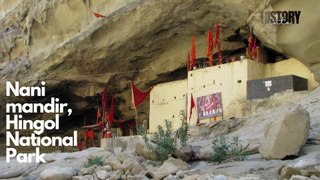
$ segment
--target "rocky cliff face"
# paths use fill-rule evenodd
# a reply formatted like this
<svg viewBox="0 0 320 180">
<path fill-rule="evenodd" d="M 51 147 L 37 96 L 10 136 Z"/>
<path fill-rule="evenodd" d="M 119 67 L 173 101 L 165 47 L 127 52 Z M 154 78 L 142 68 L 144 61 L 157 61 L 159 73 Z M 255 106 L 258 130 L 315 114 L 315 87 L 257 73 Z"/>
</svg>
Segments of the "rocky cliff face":
<svg viewBox="0 0 320 180">
<path fill-rule="evenodd" d="M 320 58 L 316 51 L 320 37 L 315 32 L 319 25 L 317 17 L 313 17 L 309 9 L 314 11 L 320 8 L 315 1 L 304 3 L 293 3 L 289 0 L 260 2 L 254 1 L 228 0 L 221 1 L 217 0 L 108 0 L 55 0 L 49 1 L 27 0 L 23 1 L 13 0 L 0 1 L 0 69 L 1 87 L 0 96 L 2 100 L 1 112 L 4 112 L 4 102 L 13 101 L 29 101 L 25 99 L 5 97 L 5 81 L 20 81 L 22 85 L 33 86 L 39 85 L 41 81 L 46 81 L 47 95 L 58 97 L 65 101 L 69 102 L 74 110 L 74 115 L 82 115 L 87 110 L 95 108 L 99 103 L 99 97 L 104 85 L 107 85 L 108 92 L 114 94 L 116 100 L 117 118 L 134 118 L 134 113 L 130 108 L 131 95 L 129 83 L 132 79 L 140 89 L 146 89 L 157 83 L 186 77 L 186 68 L 187 54 L 190 47 L 192 33 L 196 36 L 197 57 L 206 57 L 206 33 L 209 27 L 213 29 L 216 22 L 220 23 L 220 30 L 222 46 L 224 52 L 239 50 L 244 50 L 245 45 L 243 41 L 248 34 L 248 24 L 252 27 L 255 33 L 264 44 L 287 55 L 296 57 L 306 64 L 318 75 L 320 71 L 319 66 Z M 301 22 L 315 25 L 305 30 L 305 24 L 271 29 L 266 25 L 259 23 L 257 16 L 266 8 L 281 8 L 284 7 L 300 8 L 303 12 Z M 148 109 L 146 104 L 139 109 L 139 118 L 144 119 L 148 117 Z M 106 17 L 96 18 L 92 12 L 100 13 Z M 47 99 L 39 99 L 36 101 L 44 101 Z M 2 119 L 1 126 L 5 123 Z"/>
<path fill-rule="evenodd" d="M 320 16 L 315 15 L 315 12 L 319 12 L 320 8 L 319 1 L 313 0 L 306 2 L 291 0 L 272 1 L 272 0 L 260 4 L 256 7 L 249 8 L 254 11 L 250 16 L 247 21 L 249 25 L 253 30 L 254 34 L 259 37 L 259 40 L 263 41 L 264 45 L 284 54 L 289 57 L 295 57 L 300 60 L 313 71 L 318 81 L 320 80 L 320 40 L 320 34 L 314 31 L 320 28 Z M 272 25 L 263 23 L 264 13 L 266 11 L 301 11 L 299 22 L 299 24 L 291 25 Z"/>
</svg>

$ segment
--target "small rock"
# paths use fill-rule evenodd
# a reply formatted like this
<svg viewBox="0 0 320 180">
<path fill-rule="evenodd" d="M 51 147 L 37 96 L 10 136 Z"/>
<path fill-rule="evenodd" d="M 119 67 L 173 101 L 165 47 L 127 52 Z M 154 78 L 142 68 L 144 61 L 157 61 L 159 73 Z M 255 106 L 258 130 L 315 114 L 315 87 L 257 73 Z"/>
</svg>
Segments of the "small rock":
<svg viewBox="0 0 320 180">
<path fill-rule="evenodd" d="M 82 175 L 88 175 L 89 174 L 90 175 L 94 173 L 95 171 L 95 166 L 91 166 L 86 168 L 81 168 L 79 173 Z"/>
<path fill-rule="evenodd" d="M 102 159 L 103 160 L 104 160 L 110 156 L 112 155 L 112 153 L 108 151 L 104 150 L 100 148 L 89 148 L 88 151 L 90 152 L 88 156 L 91 158 L 96 157 L 98 157 Z"/>
<path fill-rule="evenodd" d="M 101 180 L 96 176 L 98 175 L 94 174 L 92 175 L 94 180 Z"/>
<path fill-rule="evenodd" d="M 223 175 L 218 175 L 214 177 L 213 180 L 228 180 L 228 177 L 227 177 Z"/>
<path fill-rule="evenodd" d="M 183 179 L 184 180 L 202 180 L 201 176 L 197 174 L 193 174 L 193 175 L 188 176 Z"/>
<path fill-rule="evenodd" d="M 119 177 L 125 174 L 124 173 L 122 170 L 117 170 L 115 173 L 115 175 Z"/>
<path fill-rule="evenodd" d="M 131 171 L 133 175 L 138 175 L 139 174 L 144 170 L 141 165 L 137 165 L 133 167 Z"/>
<path fill-rule="evenodd" d="M 107 171 L 105 170 L 100 170 L 96 172 L 95 171 L 96 176 L 100 179 L 105 179 L 109 177 L 109 175 Z"/>
<path fill-rule="evenodd" d="M 131 175 L 127 175 L 127 180 L 135 180 L 135 177 Z"/>
<path fill-rule="evenodd" d="M 242 177 L 238 180 L 261 180 L 261 179 L 259 175 L 249 174 L 247 176 L 243 177 Z"/>
<path fill-rule="evenodd" d="M 208 174 L 201 177 L 204 177 L 205 180 L 214 180 L 214 175 L 210 174 Z"/>
<path fill-rule="evenodd" d="M 146 167 L 147 171 L 145 175 L 146 175 L 146 176 L 154 178 L 155 176 L 155 174 L 158 168 L 156 168 L 150 165 L 149 165 Z"/>
<path fill-rule="evenodd" d="M 307 169 L 304 169 L 306 170 L 301 170 L 301 175 L 309 177 L 313 175 L 318 176 L 320 176 L 320 171 L 319 171 L 315 169 L 309 169 L 311 170 Z"/>
<path fill-rule="evenodd" d="M 315 152 L 319 152 L 320 150 L 320 145 L 308 145 L 310 146 L 303 147 L 301 151 L 302 151 L 303 154 L 310 154 Z"/>
<path fill-rule="evenodd" d="M 144 175 L 136 175 L 134 176 L 135 180 L 149 180 L 149 178 L 148 178 Z"/>
<path fill-rule="evenodd" d="M 115 175 L 111 175 L 110 177 L 110 180 L 117 180 L 121 178 L 121 176 L 118 176 L 114 174 Z"/>
<path fill-rule="evenodd" d="M 178 178 L 177 177 L 170 174 L 170 175 L 164 178 L 164 180 L 178 180 Z"/>
<path fill-rule="evenodd" d="M 120 147 L 115 147 L 114 149 L 113 147 L 113 152 L 116 154 L 120 154 L 122 152 L 122 148 Z"/>
<path fill-rule="evenodd" d="M 92 175 L 85 175 L 84 178 L 85 176 L 86 180 L 95 180 L 94 176 Z"/>
<path fill-rule="evenodd" d="M 157 159 L 155 154 L 144 145 L 143 143 L 139 142 L 138 142 L 135 147 L 135 153 L 139 156 L 146 158 L 146 159 L 155 160 Z"/>
<path fill-rule="evenodd" d="M 113 170 L 120 170 L 121 168 L 121 162 L 119 160 L 115 159 L 111 160 L 109 163 L 111 166 Z"/>
<path fill-rule="evenodd" d="M 73 175 L 72 180 L 87 180 L 87 178 L 83 176 L 74 176 Z"/>
<path fill-rule="evenodd" d="M 320 180 L 320 178 L 316 176 L 313 175 L 309 178 L 312 180 Z"/>
<path fill-rule="evenodd" d="M 121 178 L 121 180 L 127 180 L 127 176 L 126 175 L 122 175 Z"/>
<path fill-rule="evenodd" d="M 298 175 L 294 175 L 289 179 L 292 180 L 309 180 L 309 178 L 304 176 Z"/>
<path fill-rule="evenodd" d="M 110 165 L 106 165 L 100 168 L 103 170 L 107 170 L 105 171 L 110 172 L 112 171 L 112 167 Z"/>
<path fill-rule="evenodd" d="M 131 171 L 133 167 L 138 166 L 139 164 L 137 161 L 131 158 L 129 158 L 125 160 L 121 166 L 121 169 L 125 172 L 127 171 Z"/>
<path fill-rule="evenodd" d="M 74 168 L 70 167 L 63 167 L 55 166 L 51 166 L 42 171 L 39 175 L 39 177 L 43 180 L 66 180 L 70 179 L 77 174 L 77 172 Z"/>
<path fill-rule="evenodd" d="M 179 171 L 175 174 L 180 178 L 184 178 L 185 174 L 183 171 Z"/>
<path fill-rule="evenodd" d="M 289 179 L 294 175 L 301 175 L 300 169 L 289 166 L 284 166 L 280 168 L 278 172 L 279 176 L 279 179 L 282 180 Z"/>
<path fill-rule="evenodd" d="M 132 175 L 131 171 L 129 170 L 128 169 L 125 173 L 125 175 Z"/>
<path fill-rule="evenodd" d="M 132 159 L 132 156 L 126 153 L 119 153 L 121 154 L 117 154 L 116 159 L 120 161 L 121 163 L 125 163 L 123 162 L 129 159 Z"/>
</svg>

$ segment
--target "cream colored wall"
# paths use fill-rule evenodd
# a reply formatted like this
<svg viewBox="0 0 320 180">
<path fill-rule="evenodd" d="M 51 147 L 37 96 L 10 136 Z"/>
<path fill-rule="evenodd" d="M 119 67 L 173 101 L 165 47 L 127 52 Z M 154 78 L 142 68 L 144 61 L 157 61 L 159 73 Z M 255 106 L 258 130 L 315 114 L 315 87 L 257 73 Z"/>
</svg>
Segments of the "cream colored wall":
<svg viewBox="0 0 320 180">
<path fill-rule="evenodd" d="M 193 95 L 196 104 L 197 98 L 198 97 L 218 92 L 221 92 L 223 109 L 224 119 L 229 118 L 233 116 L 242 116 L 243 114 L 242 108 L 246 98 L 246 83 L 248 79 L 248 60 L 243 60 L 231 63 L 190 71 L 188 74 L 188 112 L 190 107 L 191 92 Z M 197 118 L 197 111 L 194 107 L 191 118 L 191 124 L 196 124 Z M 209 120 L 200 120 L 205 122 Z"/>
<path fill-rule="evenodd" d="M 154 87 L 150 94 L 150 109 L 149 132 L 151 133 L 155 132 L 158 126 L 165 126 L 165 119 L 171 120 L 174 129 L 180 128 L 181 124 L 180 115 L 180 111 L 183 110 L 186 112 L 186 107 L 187 85 L 187 80 L 174 81 L 167 83 L 159 84 Z"/>
<path fill-rule="evenodd" d="M 276 63 L 268 64 L 266 65 L 265 69 L 265 73 L 264 77 L 270 77 L 279 76 L 288 75 L 292 74 L 295 75 L 308 79 L 308 89 L 311 90 L 319 86 L 319 83 L 318 82 L 314 80 L 314 75 L 306 66 L 296 59 L 294 58 L 289 58 L 291 59 L 281 61 Z"/>
<path fill-rule="evenodd" d="M 260 79 L 265 77 L 265 68 L 266 64 L 265 64 L 251 60 L 247 61 L 248 63 L 248 70 L 247 74 L 248 72 L 247 78 L 248 76 L 248 80 Z"/>
</svg>

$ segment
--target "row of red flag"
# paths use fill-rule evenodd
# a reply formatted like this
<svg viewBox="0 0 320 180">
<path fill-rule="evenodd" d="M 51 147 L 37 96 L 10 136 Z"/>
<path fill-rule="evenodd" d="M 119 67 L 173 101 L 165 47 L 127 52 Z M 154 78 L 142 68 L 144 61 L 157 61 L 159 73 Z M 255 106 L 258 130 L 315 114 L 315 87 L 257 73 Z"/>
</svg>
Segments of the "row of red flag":
<svg viewBox="0 0 320 180">
<path fill-rule="evenodd" d="M 102 93 L 102 97 L 101 101 L 102 105 L 102 111 L 104 116 L 101 116 L 100 110 L 98 107 L 97 114 L 97 124 L 99 118 L 105 117 L 106 122 L 108 122 L 108 128 L 110 131 L 113 121 L 114 123 L 114 97 L 112 96 L 111 100 L 111 104 L 110 109 L 108 114 L 107 111 L 107 96 L 106 85 Z M 138 89 L 135 84 L 131 81 L 130 83 L 132 95 L 132 102 L 131 107 L 134 108 L 135 108 L 143 103 L 149 95 L 152 89 L 152 88 L 144 92 Z"/>
<path fill-rule="evenodd" d="M 216 31 L 215 38 L 213 41 L 213 37 L 211 29 L 208 30 L 207 41 L 207 57 L 209 60 L 209 64 L 211 67 L 214 63 L 213 62 L 213 56 L 212 58 L 214 48 L 216 48 L 217 46 L 218 52 L 218 60 L 219 64 L 222 64 L 221 43 L 220 45 L 219 37 L 220 33 L 219 32 L 219 24 L 217 21 L 215 29 Z M 192 40 L 190 53 L 189 51 L 188 56 L 187 67 L 188 71 L 192 70 L 196 65 L 196 57 L 195 40 L 194 35 L 192 35 Z"/>
<path fill-rule="evenodd" d="M 253 37 L 253 36 L 251 33 L 248 39 L 248 46 L 246 54 L 247 57 L 251 59 L 256 59 L 257 57 L 257 48 L 256 37 Z"/>
<path fill-rule="evenodd" d="M 112 95 L 111 99 L 111 103 L 110 108 L 108 113 L 107 110 L 107 90 L 106 86 L 105 86 L 102 92 L 101 103 L 102 109 L 102 113 L 99 107 L 97 110 L 96 119 L 96 123 L 99 127 L 99 129 L 102 134 L 102 139 L 104 128 L 106 128 L 107 127 L 110 132 L 113 123 L 119 121 L 115 121 L 114 116 L 114 98 Z M 143 103 L 149 95 L 153 87 L 148 90 L 144 92 L 138 89 L 135 84 L 131 81 L 130 83 L 132 95 L 132 108 L 135 108 Z M 90 130 L 86 129 L 84 131 L 84 144 L 87 145 L 88 138 L 89 138 L 91 142 L 91 146 L 95 145 L 94 144 L 94 130 Z M 78 143 L 78 147 L 81 151 L 82 147 L 82 143 Z M 86 115 L 84 118 L 84 126 L 86 126 Z M 120 123 L 124 123 L 126 121 L 122 120 L 119 120 Z"/>
</svg>

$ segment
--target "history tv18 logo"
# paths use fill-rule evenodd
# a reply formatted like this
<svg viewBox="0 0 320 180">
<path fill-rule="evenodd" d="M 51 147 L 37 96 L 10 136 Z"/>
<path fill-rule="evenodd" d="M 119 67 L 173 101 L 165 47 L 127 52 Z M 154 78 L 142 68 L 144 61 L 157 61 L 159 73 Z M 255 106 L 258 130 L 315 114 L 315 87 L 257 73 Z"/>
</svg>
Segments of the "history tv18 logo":
<svg viewBox="0 0 320 180">
<path fill-rule="evenodd" d="M 264 14 L 263 21 L 265 24 L 280 25 L 300 24 L 301 11 L 265 11 Z"/>
</svg>

